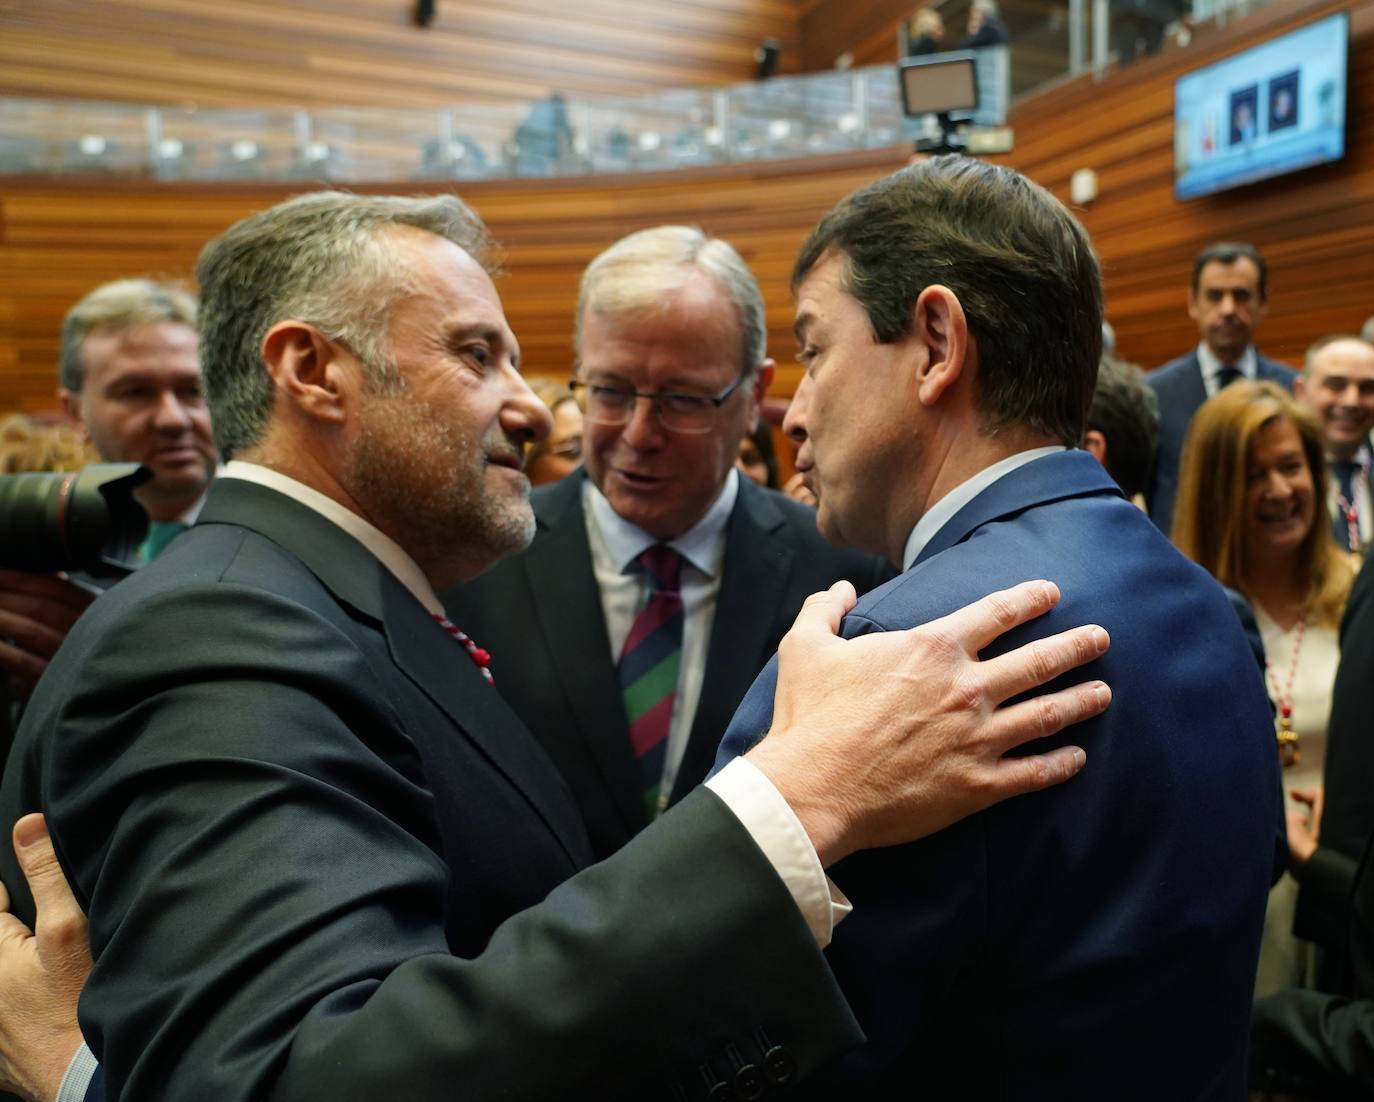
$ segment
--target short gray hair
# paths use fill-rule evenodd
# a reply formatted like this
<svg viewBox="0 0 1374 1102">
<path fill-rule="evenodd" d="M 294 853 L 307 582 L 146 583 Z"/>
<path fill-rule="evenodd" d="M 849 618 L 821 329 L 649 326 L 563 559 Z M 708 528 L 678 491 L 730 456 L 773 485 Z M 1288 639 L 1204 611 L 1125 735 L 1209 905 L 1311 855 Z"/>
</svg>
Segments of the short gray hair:
<svg viewBox="0 0 1374 1102">
<path fill-rule="evenodd" d="M 583 320 L 589 309 L 608 316 L 650 310 L 683 285 L 693 266 L 707 273 L 719 282 L 738 311 L 742 341 L 741 353 L 742 373 L 752 377 L 766 356 L 767 333 L 765 308 L 758 282 L 738 252 L 725 240 L 711 237 L 695 226 L 664 225 L 635 232 L 619 240 L 593 259 L 583 274 L 578 297 L 575 336 L 576 352 L 581 355 Z"/>
<path fill-rule="evenodd" d="M 411 226 L 449 240 L 493 272 L 495 246 L 483 222 L 467 205 L 454 196 L 412 197 L 365 196 L 324 191 L 301 195 L 241 221 L 205 247 L 196 269 L 202 290 L 201 345 L 206 393 L 218 446 L 226 458 L 261 439 L 271 408 L 274 387 L 262 361 L 261 346 L 268 329 L 284 319 L 300 320 L 347 344 L 380 388 L 394 388 L 399 382 L 391 366 L 386 327 L 393 306 L 410 291 L 405 271 L 384 231 L 389 226 Z"/>
<path fill-rule="evenodd" d="M 59 362 L 59 383 L 70 392 L 80 392 L 84 384 L 83 343 L 96 328 L 118 331 L 146 324 L 173 322 L 195 328 L 197 320 L 197 305 L 195 297 L 180 286 L 160 283 L 144 278 L 129 278 L 106 283 L 89 292 L 68 311 L 62 323 Z"/>
</svg>

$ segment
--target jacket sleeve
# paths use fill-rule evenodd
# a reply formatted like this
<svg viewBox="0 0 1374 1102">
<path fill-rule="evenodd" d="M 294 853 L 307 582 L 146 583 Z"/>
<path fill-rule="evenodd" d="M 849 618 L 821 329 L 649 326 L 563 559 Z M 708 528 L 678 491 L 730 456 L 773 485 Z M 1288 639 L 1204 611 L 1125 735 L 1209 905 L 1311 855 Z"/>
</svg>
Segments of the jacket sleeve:
<svg viewBox="0 0 1374 1102">
<path fill-rule="evenodd" d="M 281 597 L 222 586 L 186 591 L 117 625 L 120 647 L 92 651 L 65 700 L 42 780 L 60 858 L 89 914 L 96 965 L 81 1002 L 81 1026 L 103 1063 L 109 1097 L 230 1102 L 254 1100 L 652 1098 L 703 1098 L 714 1085 L 754 1074 L 769 1089 L 803 1075 L 862 1036 L 787 890 L 730 811 L 709 791 L 698 792 L 611 859 L 568 880 L 541 902 L 505 920 L 476 953 L 455 955 L 447 943 L 446 884 L 465 870 L 440 856 L 430 792 L 380 673 L 340 627 Z M 233 623 L 217 640 L 175 625 Z"/>
</svg>

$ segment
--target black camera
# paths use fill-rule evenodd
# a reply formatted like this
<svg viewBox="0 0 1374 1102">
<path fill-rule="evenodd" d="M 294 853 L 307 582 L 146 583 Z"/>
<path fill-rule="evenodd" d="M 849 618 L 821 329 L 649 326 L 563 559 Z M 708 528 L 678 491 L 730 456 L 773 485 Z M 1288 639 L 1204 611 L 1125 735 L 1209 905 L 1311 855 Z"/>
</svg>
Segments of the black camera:
<svg viewBox="0 0 1374 1102">
<path fill-rule="evenodd" d="M 0 476 L 0 566 L 35 573 L 78 571 L 97 577 L 124 577 L 137 567 L 137 549 L 149 531 L 146 513 L 133 496 L 134 489 L 152 477 L 152 472 L 134 463 L 94 464 L 75 472 L 27 473 Z"/>
</svg>

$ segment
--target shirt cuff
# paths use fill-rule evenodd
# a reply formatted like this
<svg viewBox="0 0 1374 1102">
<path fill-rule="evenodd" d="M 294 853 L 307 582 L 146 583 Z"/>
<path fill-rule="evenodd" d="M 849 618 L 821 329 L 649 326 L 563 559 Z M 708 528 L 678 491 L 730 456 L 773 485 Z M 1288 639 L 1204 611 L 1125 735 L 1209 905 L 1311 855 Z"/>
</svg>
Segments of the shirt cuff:
<svg viewBox="0 0 1374 1102">
<path fill-rule="evenodd" d="M 62 1079 L 55 1102 L 82 1102 L 85 1098 L 92 1079 L 98 1069 L 98 1062 L 87 1045 L 83 1043 L 76 1051 Z"/>
<path fill-rule="evenodd" d="M 823 949 L 830 943 L 834 926 L 852 911 L 850 902 L 825 874 L 815 849 L 795 813 L 769 779 L 742 756 L 733 760 L 705 783 L 736 816 L 783 881 L 801 912 L 819 947 Z"/>
</svg>

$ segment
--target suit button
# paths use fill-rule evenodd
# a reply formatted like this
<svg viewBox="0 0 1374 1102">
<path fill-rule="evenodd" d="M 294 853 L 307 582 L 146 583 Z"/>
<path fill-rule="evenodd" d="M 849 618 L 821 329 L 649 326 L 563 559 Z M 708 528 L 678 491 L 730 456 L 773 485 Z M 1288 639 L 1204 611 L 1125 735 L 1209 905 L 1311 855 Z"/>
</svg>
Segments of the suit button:
<svg viewBox="0 0 1374 1102">
<path fill-rule="evenodd" d="M 781 1045 L 777 1045 L 768 1050 L 764 1055 L 763 1064 L 766 1075 L 771 1082 L 778 1085 L 789 1083 L 795 1079 L 797 1070 L 795 1060 L 789 1051 Z"/>
<path fill-rule="evenodd" d="M 709 1102 L 735 1102 L 737 1096 L 729 1083 L 725 1081 L 718 1081 L 710 1090 L 707 1097 Z"/>
<path fill-rule="evenodd" d="M 756 1064 L 745 1064 L 736 1071 L 734 1078 L 734 1086 L 738 1096 L 744 1102 L 757 1102 L 766 1092 L 768 1083 L 763 1072 Z"/>
</svg>

